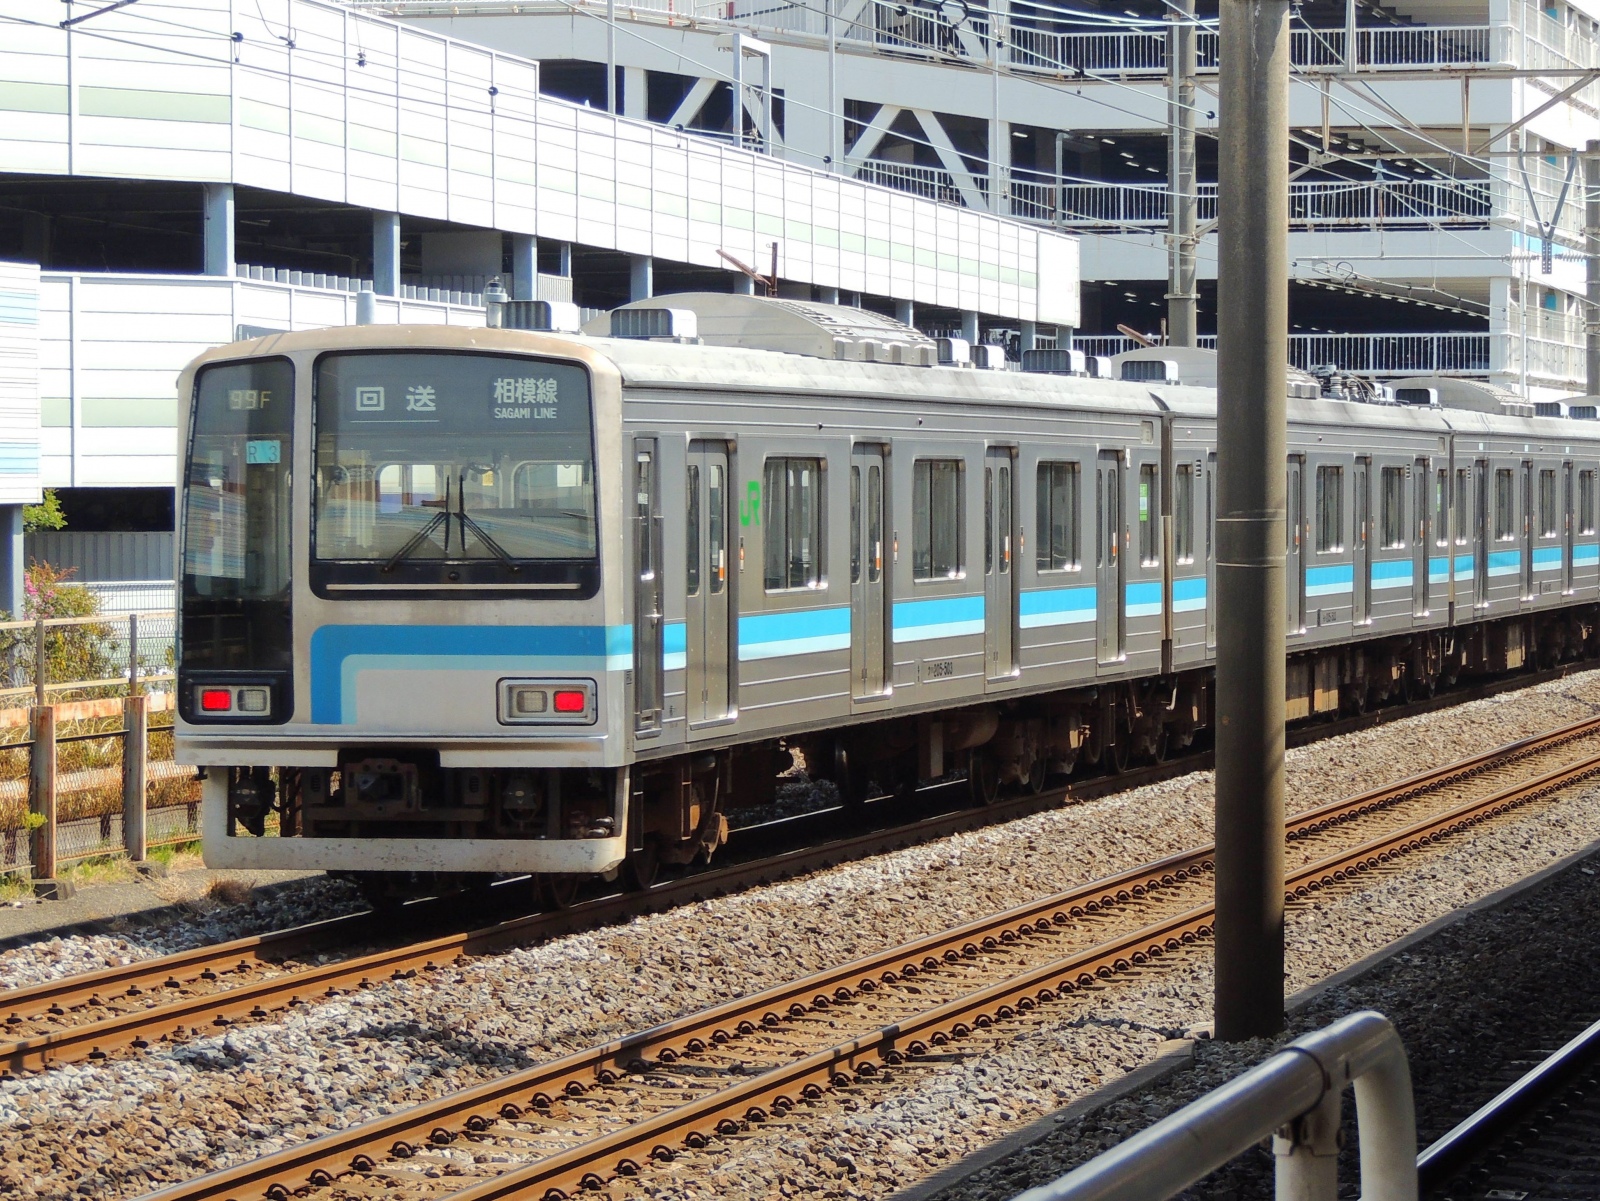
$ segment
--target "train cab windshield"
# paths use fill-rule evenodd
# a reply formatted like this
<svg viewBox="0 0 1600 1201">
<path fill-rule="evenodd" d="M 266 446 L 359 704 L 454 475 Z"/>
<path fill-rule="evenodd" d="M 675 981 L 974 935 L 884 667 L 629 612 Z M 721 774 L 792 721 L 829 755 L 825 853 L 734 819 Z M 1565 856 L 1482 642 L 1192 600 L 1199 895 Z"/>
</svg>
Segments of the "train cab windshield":
<svg viewBox="0 0 1600 1201">
<path fill-rule="evenodd" d="M 327 596 L 462 590 L 591 592 L 597 570 L 596 496 L 591 408 L 587 372 L 577 365 L 528 357 L 469 353 L 361 352 L 324 354 L 316 362 L 312 586 Z"/>
</svg>

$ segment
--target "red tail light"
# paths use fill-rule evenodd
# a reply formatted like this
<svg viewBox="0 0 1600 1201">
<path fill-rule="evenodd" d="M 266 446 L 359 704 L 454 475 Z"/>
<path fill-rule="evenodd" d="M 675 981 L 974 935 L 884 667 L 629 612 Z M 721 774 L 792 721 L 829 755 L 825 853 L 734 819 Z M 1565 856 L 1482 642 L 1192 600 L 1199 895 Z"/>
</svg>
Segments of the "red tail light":
<svg viewBox="0 0 1600 1201">
<path fill-rule="evenodd" d="M 586 708 L 587 697 L 583 691 L 569 690 L 559 690 L 553 693 L 552 707 L 556 713 L 582 713 Z"/>
<path fill-rule="evenodd" d="M 223 689 L 207 689 L 200 692 L 200 708 L 206 712 L 226 712 L 232 709 L 232 695 L 231 690 Z"/>
</svg>

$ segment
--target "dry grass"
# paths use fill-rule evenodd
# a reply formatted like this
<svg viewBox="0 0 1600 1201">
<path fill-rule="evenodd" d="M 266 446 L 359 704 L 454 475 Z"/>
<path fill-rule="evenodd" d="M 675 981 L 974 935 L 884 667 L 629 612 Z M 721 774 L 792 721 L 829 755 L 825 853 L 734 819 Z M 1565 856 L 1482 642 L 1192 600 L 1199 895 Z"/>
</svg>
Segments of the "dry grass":
<svg viewBox="0 0 1600 1201">
<path fill-rule="evenodd" d="M 219 878 L 212 881 L 207 893 L 210 898 L 223 904 L 232 905 L 244 904 L 250 900 L 254 891 L 253 886 L 247 881 L 228 878 Z"/>
</svg>

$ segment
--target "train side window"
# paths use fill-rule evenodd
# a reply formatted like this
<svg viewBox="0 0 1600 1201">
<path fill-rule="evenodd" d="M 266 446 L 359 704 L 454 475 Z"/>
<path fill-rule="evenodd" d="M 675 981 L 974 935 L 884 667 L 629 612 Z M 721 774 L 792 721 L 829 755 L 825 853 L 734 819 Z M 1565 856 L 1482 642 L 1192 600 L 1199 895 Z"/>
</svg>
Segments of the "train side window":
<svg viewBox="0 0 1600 1201">
<path fill-rule="evenodd" d="M 1456 488 L 1454 500 L 1455 510 L 1455 544 L 1464 546 L 1470 544 L 1472 533 L 1471 510 L 1471 468 L 1463 468 L 1456 471 Z"/>
<path fill-rule="evenodd" d="M 1495 474 L 1494 489 L 1495 511 L 1495 539 L 1499 541 L 1511 541 L 1515 536 L 1515 512 L 1513 471 L 1509 469 L 1496 469 Z"/>
<path fill-rule="evenodd" d="M 1159 526 L 1159 479 L 1157 464 L 1142 464 L 1139 473 L 1138 512 L 1139 542 L 1141 563 L 1146 566 L 1157 565 L 1160 560 L 1160 551 L 1157 533 Z"/>
<path fill-rule="evenodd" d="M 994 496 L 992 468 L 986 467 L 984 474 L 984 570 L 986 575 L 992 574 L 994 563 L 994 525 L 993 502 Z"/>
<path fill-rule="evenodd" d="M 1404 469 L 1397 467 L 1383 467 L 1381 471 L 1381 515 L 1382 547 L 1389 548 L 1403 547 L 1405 543 L 1404 500 Z"/>
<path fill-rule="evenodd" d="M 1554 537 L 1557 533 L 1556 472 L 1551 468 L 1539 472 L 1537 502 L 1539 535 L 1543 537 Z"/>
<path fill-rule="evenodd" d="M 859 582 L 861 574 L 861 472 L 859 466 L 851 466 L 850 471 L 850 544 L 850 582 L 854 584 Z"/>
<path fill-rule="evenodd" d="M 963 518 L 963 466 L 960 460 L 919 459 L 914 462 L 913 498 L 913 579 L 920 581 L 959 578 L 962 570 L 961 537 Z"/>
<path fill-rule="evenodd" d="M 812 458 L 775 458 L 765 461 L 763 502 L 764 578 L 767 591 L 822 587 L 823 542 L 823 492 L 821 459 Z"/>
<path fill-rule="evenodd" d="M 1194 562 L 1195 541 L 1194 536 L 1194 470 L 1191 465 L 1185 464 L 1176 468 L 1174 482 L 1173 511 L 1173 551 L 1176 562 L 1185 564 Z"/>
<path fill-rule="evenodd" d="M 1592 469 L 1579 472 L 1578 489 L 1578 522 L 1579 532 L 1583 534 L 1593 534 L 1596 528 L 1595 517 L 1595 473 Z"/>
<path fill-rule="evenodd" d="M 1337 552 L 1344 550 L 1343 525 L 1343 466 L 1320 465 L 1316 473 L 1316 548 L 1319 553 Z"/>
<path fill-rule="evenodd" d="M 700 564 L 701 550 L 700 469 L 695 465 L 690 465 L 687 470 L 686 557 L 686 595 L 690 597 L 699 595 L 701 582 Z"/>
<path fill-rule="evenodd" d="M 725 468 L 720 464 L 713 464 L 710 469 L 710 476 L 707 494 L 707 519 L 709 587 L 712 595 L 724 593 L 727 581 L 727 521 Z"/>
<path fill-rule="evenodd" d="M 1077 462 L 1040 462 L 1036 477 L 1036 568 L 1039 572 L 1080 569 L 1080 468 Z"/>
<path fill-rule="evenodd" d="M 1435 519 L 1434 540 L 1437 546 L 1448 546 L 1449 492 L 1449 475 L 1446 469 L 1441 468 L 1436 471 Z"/>
</svg>

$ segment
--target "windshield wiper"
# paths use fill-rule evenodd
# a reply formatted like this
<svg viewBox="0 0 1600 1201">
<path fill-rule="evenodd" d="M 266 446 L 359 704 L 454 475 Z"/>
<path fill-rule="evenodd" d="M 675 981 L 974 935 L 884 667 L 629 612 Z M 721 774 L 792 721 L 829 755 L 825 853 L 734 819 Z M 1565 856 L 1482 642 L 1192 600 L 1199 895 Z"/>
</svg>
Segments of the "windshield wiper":
<svg viewBox="0 0 1600 1201">
<path fill-rule="evenodd" d="M 444 508 L 438 512 L 383 564 L 380 570 L 383 573 L 390 573 L 399 565 L 407 560 L 414 551 L 428 540 L 433 531 L 443 525 L 444 529 L 444 554 L 448 559 L 450 538 L 448 477 L 446 477 L 444 495 Z"/>
<path fill-rule="evenodd" d="M 458 479 L 458 496 L 457 515 L 461 524 L 461 539 L 463 556 L 467 548 L 467 529 L 471 529 L 485 546 L 513 572 L 520 571 L 519 566 L 499 544 L 472 518 L 466 512 L 464 498 L 464 472 Z"/>
</svg>

